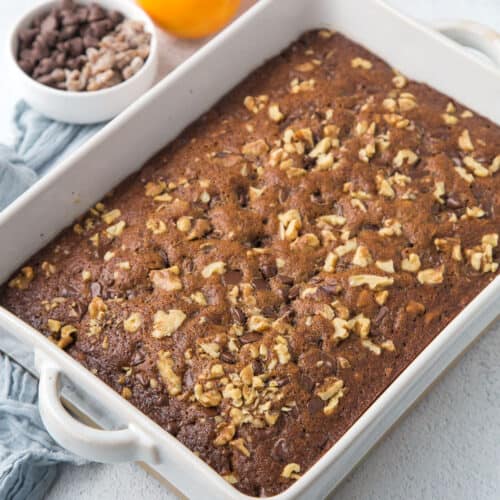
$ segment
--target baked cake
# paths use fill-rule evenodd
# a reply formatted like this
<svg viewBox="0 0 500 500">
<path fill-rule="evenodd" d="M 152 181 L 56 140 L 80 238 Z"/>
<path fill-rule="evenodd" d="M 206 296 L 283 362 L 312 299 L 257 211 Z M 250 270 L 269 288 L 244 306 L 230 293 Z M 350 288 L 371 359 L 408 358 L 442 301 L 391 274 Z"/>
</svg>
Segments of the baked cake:
<svg viewBox="0 0 500 500">
<path fill-rule="evenodd" d="M 25 264 L 0 291 L 0 303 L 45 335 L 203 459 L 242 492 L 257 496 L 275 495 L 288 487 L 326 452 L 441 330 L 498 274 L 500 214 L 500 127 L 425 85 L 413 82 L 365 49 L 340 35 L 324 30 L 307 33 L 277 57 L 264 64 L 144 166 Z"/>
</svg>

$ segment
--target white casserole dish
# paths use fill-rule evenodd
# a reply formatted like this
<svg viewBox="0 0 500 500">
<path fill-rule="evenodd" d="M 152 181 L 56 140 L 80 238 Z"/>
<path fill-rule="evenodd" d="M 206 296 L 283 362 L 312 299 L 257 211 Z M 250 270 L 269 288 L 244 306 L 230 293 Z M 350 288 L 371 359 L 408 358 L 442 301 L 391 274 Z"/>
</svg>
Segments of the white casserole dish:
<svg viewBox="0 0 500 500">
<path fill-rule="evenodd" d="M 107 191 L 135 170 L 259 64 L 284 48 L 306 30 L 321 27 L 331 27 L 364 45 L 410 77 L 427 83 L 500 124 L 500 71 L 477 59 L 443 36 L 402 16 L 378 0 L 263 0 L 175 71 L 0 214 L 0 282 L 4 281 L 21 263 L 49 241 L 78 215 L 101 198 Z M 29 365 L 34 353 L 40 380 L 40 407 L 44 423 L 55 439 L 72 451 L 97 461 L 143 461 L 190 498 L 246 498 L 179 442 L 43 336 L 4 309 L 0 308 L 0 324 L 3 331 L 0 347 L 20 357 Z M 302 497 L 321 498 L 333 489 L 375 443 L 436 378 L 481 332 L 499 314 L 500 278 L 497 278 L 457 316 L 325 455 L 289 489 L 274 498 L 282 500 Z M 60 402 L 59 388 L 62 378 L 65 383 L 64 397 L 103 427 L 122 430 L 96 430 L 77 422 L 65 411 Z M 499 57 L 494 45 L 477 33 L 478 39 Z"/>
</svg>

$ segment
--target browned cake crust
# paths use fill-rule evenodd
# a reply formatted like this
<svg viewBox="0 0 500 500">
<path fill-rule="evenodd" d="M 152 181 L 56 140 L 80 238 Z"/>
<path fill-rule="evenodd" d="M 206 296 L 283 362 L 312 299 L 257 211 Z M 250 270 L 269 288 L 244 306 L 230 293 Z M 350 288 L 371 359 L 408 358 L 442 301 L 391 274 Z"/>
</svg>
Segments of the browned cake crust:
<svg viewBox="0 0 500 500">
<path fill-rule="evenodd" d="M 498 273 L 498 237 L 500 221 L 500 128 L 425 85 L 408 81 L 371 53 L 338 34 L 321 31 L 306 34 L 283 53 L 265 64 L 106 198 L 37 255 L 1 290 L 0 303 L 43 333 L 201 457 L 241 491 L 251 495 L 272 495 L 284 490 L 328 450 L 414 358 Z"/>
</svg>

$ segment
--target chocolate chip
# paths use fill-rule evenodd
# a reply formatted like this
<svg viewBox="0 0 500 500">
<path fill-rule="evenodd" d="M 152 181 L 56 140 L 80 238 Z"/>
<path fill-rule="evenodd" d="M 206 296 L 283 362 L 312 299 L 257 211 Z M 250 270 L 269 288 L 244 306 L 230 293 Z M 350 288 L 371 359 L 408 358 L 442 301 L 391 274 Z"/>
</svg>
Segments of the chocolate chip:
<svg viewBox="0 0 500 500">
<path fill-rule="evenodd" d="M 242 344 L 247 344 L 255 342 L 261 339 L 262 337 L 259 333 L 253 332 L 250 332 L 243 334 L 239 339 Z"/>
<path fill-rule="evenodd" d="M 273 263 L 265 263 L 260 268 L 262 273 L 265 278 L 269 279 L 277 275 L 277 268 L 275 264 Z"/>
<path fill-rule="evenodd" d="M 276 312 L 273 306 L 265 306 L 262 310 L 263 315 L 268 318 L 272 318 L 275 317 L 276 313 Z"/>
<path fill-rule="evenodd" d="M 66 60 L 66 53 L 57 51 L 52 54 L 52 59 L 54 63 L 57 68 L 62 68 L 65 66 Z M 63 71 L 63 77 L 64 75 L 64 70 L 60 70 Z"/>
<path fill-rule="evenodd" d="M 384 306 L 382 307 L 381 307 L 376 316 L 373 320 L 374 325 L 378 325 L 383 319 L 387 314 L 389 311 L 388 307 Z"/>
<path fill-rule="evenodd" d="M 45 18 L 41 23 L 40 28 L 41 33 L 53 32 L 58 28 L 58 24 L 59 24 L 57 16 L 55 14 L 51 14 Z"/>
<path fill-rule="evenodd" d="M 39 60 L 50 55 L 50 51 L 48 46 L 44 39 L 39 36 L 38 36 L 34 43 L 33 44 L 33 50 L 32 52 L 35 59 Z"/>
<path fill-rule="evenodd" d="M 322 409 L 324 405 L 322 400 L 318 397 L 317 396 L 313 396 L 309 402 L 307 406 L 309 412 L 312 414 L 316 413 Z"/>
<path fill-rule="evenodd" d="M 55 61 L 51 58 L 45 58 L 43 59 L 42 59 L 36 69 L 40 68 L 40 72 L 41 70 L 43 75 L 50 72 L 55 68 Z"/>
<path fill-rule="evenodd" d="M 72 10 L 76 7 L 75 6 L 74 0 L 61 0 L 61 1 L 60 5 L 62 10 Z"/>
<path fill-rule="evenodd" d="M 280 282 L 287 285 L 293 285 L 294 281 L 293 278 L 283 275 L 279 274 L 277 277 Z"/>
<path fill-rule="evenodd" d="M 262 278 L 255 278 L 252 280 L 252 284 L 256 290 L 269 290 L 270 288 L 268 281 Z"/>
<path fill-rule="evenodd" d="M 283 377 L 275 380 L 277 387 L 282 387 L 288 384 L 289 384 L 290 381 L 288 377 Z"/>
<path fill-rule="evenodd" d="M 86 34 L 83 38 L 83 43 L 85 48 L 97 48 L 99 44 L 99 39 L 89 34 Z"/>
<path fill-rule="evenodd" d="M 179 431 L 179 427 L 177 423 L 173 421 L 167 423 L 166 427 L 167 433 L 168 431 L 171 435 L 175 436 L 177 435 Z"/>
<path fill-rule="evenodd" d="M 238 284 L 242 281 L 243 275 L 242 271 L 238 270 L 228 270 L 223 276 L 223 281 L 225 285 L 229 285 L 233 286 Z"/>
<path fill-rule="evenodd" d="M 109 19 L 105 19 L 103 20 L 94 22 L 90 24 L 89 34 L 96 38 L 100 39 L 106 35 L 114 27 Z"/>
<path fill-rule="evenodd" d="M 288 292 L 288 297 L 290 300 L 294 300 L 295 299 L 299 296 L 300 292 L 300 285 L 293 285 Z"/>
<path fill-rule="evenodd" d="M 245 314 L 241 309 L 237 307 L 233 307 L 232 309 L 231 307 L 231 314 L 235 322 L 236 322 L 242 325 L 245 324 L 246 320 L 247 319 Z"/>
<path fill-rule="evenodd" d="M 315 384 L 313 380 L 307 375 L 303 373 L 300 373 L 298 379 L 299 384 L 306 392 L 310 393 L 313 389 Z"/>
<path fill-rule="evenodd" d="M 28 29 L 23 29 L 19 31 L 18 35 L 19 41 L 23 44 L 21 45 L 27 46 L 31 44 L 39 33 L 39 30 L 34 28 L 26 28 Z"/>
<path fill-rule="evenodd" d="M 124 18 L 122 14 L 120 12 L 116 11 L 110 11 L 108 15 L 108 18 L 114 26 L 115 26 L 122 22 Z"/>
<path fill-rule="evenodd" d="M 89 5 L 87 20 L 90 22 L 97 21 L 105 18 L 106 17 L 106 13 L 104 9 L 99 5 L 95 3 L 93 3 Z"/>
<path fill-rule="evenodd" d="M 92 284 L 91 282 L 90 288 L 92 297 L 100 296 L 101 294 L 102 288 L 99 282 L 93 282 Z"/>
<path fill-rule="evenodd" d="M 79 23 L 79 18 L 77 14 L 73 11 L 66 10 L 61 12 L 61 22 L 63 26 L 67 26 L 78 25 Z"/>
<path fill-rule="evenodd" d="M 78 26 L 76 25 L 72 25 L 68 26 L 64 26 L 59 32 L 59 39 L 63 41 L 67 40 L 74 37 L 78 32 Z"/>
<path fill-rule="evenodd" d="M 66 47 L 71 57 L 76 57 L 80 55 L 84 52 L 84 46 L 82 38 L 78 37 L 76 37 L 66 42 Z"/>
<path fill-rule="evenodd" d="M 275 443 L 272 448 L 270 453 L 273 460 L 279 461 L 284 463 L 288 461 L 288 457 L 290 452 L 286 438 L 279 438 Z"/>
<path fill-rule="evenodd" d="M 450 208 L 455 209 L 461 208 L 465 205 L 464 204 L 459 198 L 451 194 L 449 194 L 446 199 L 446 206 Z"/>
<path fill-rule="evenodd" d="M 224 352 L 221 353 L 219 359 L 223 362 L 229 364 L 235 364 L 236 362 L 236 357 L 232 354 L 224 351 Z"/>
<path fill-rule="evenodd" d="M 89 9 L 85 6 L 80 6 L 76 11 L 76 15 L 78 19 L 79 23 L 84 23 L 90 20 L 88 18 L 89 16 Z"/>
<path fill-rule="evenodd" d="M 31 74 L 34 68 L 35 64 L 32 60 L 26 59 L 22 59 L 18 61 L 19 66 L 23 69 L 26 73 Z"/>
<path fill-rule="evenodd" d="M 338 284 L 334 284 L 328 283 L 320 286 L 320 290 L 330 295 L 337 295 L 342 291 L 342 287 Z"/>
</svg>

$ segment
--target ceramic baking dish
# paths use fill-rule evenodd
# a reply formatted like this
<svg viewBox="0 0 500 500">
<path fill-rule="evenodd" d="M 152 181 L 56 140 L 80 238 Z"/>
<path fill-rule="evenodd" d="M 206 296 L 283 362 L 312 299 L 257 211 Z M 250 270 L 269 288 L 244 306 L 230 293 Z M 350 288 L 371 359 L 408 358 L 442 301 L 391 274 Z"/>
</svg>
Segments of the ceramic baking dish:
<svg viewBox="0 0 500 500">
<path fill-rule="evenodd" d="M 336 29 L 365 46 L 410 77 L 427 83 L 500 124 L 500 71 L 487 62 L 478 59 L 444 36 L 402 16 L 378 0 L 263 0 L 166 78 L 0 214 L 0 282 L 4 282 L 14 270 L 120 181 L 134 171 L 258 65 L 284 48 L 306 30 L 321 27 Z M 4 309 L 0 308 L 0 347 L 28 366 L 33 366 L 40 377 L 39 393 L 40 409 L 45 425 L 56 440 L 76 453 L 98 462 L 142 461 L 190 498 L 247 499 L 180 443 L 46 338 Z M 458 315 L 319 461 L 287 490 L 274 498 L 282 500 L 302 497 L 321 498 L 333 489 L 375 443 L 436 378 L 481 332 L 500 312 L 500 278 L 497 278 Z M 445 26 L 447 33 L 485 51 L 492 58 L 500 61 L 499 41 L 476 25 Z M 64 398 L 106 430 L 92 428 L 73 418 L 61 405 L 61 384 Z"/>
</svg>

